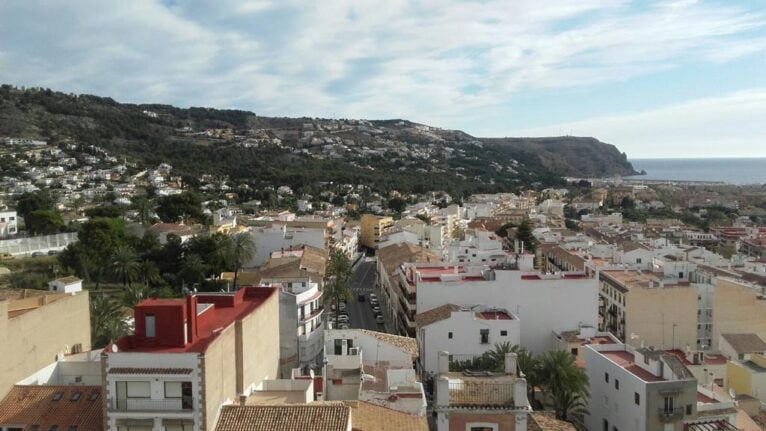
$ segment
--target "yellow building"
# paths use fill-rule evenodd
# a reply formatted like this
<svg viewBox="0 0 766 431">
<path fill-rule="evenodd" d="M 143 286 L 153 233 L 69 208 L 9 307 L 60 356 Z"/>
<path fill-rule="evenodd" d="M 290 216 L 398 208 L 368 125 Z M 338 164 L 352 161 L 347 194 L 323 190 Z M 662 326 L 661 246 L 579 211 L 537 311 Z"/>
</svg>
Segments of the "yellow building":
<svg viewBox="0 0 766 431">
<path fill-rule="evenodd" d="M 766 356 L 759 354 L 753 354 L 746 360 L 728 361 L 727 366 L 725 384 L 727 390 L 731 389 L 738 395 L 749 395 L 758 399 L 762 402 L 766 401 Z"/>
<path fill-rule="evenodd" d="M 393 220 L 391 217 L 383 216 L 377 216 L 370 214 L 364 214 L 361 218 L 361 224 L 360 241 L 363 246 L 370 248 L 375 248 L 377 242 L 385 231 L 391 228 L 393 224 Z"/>
<path fill-rule="evenodd" d="M 623 270 L 600 270 L 599 330 L 611 332 L 623 342 L 635 347 L 652 346 L 658 349 L 683 349 L 687 346 L 693 349 L 697 349 L 698 329 L 698 288 L 690 283 L 679 282 L 672 284 L 664 282 L 662 274 L 645 271 Z"/>
<path fill-rule="evenodd" d="M 58 355 L 91 350 L 90 326 L 89 299 L 87 291 L 74 294 L 52 293 L 46 291 L 19 289 L 0 289 L 0 357 L 0 399 L 6 395 L 16 382 L 23 379 L 55 361 Z"/>
<path fill-rule="evenodd" d="M 713 349 L 718 350 L 718 343 L 721 334 L 740 333 L 753 333 L 762 339 L 766 339 L 766 301 L 760 299 L 761 295 L 760 290 L 733 279 L 717 278 L 715 282 L 715 293 L 713 298 L 712 331 Z"/>
</svg>

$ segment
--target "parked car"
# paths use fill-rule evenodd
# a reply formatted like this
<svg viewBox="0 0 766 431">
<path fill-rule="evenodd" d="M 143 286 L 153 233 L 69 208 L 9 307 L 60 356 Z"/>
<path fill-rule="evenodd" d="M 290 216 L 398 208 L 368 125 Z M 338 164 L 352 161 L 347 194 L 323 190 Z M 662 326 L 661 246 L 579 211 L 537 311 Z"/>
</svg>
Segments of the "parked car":
<svg viewBox="0 0 766 431">
<path fill-rule="evenodd" d="M 381 310 L 380 307 L 376 305 L 372 309 L 374 313 L 380 313 Z"/>
<path fill-rule="evenodd" d="M 376 301 L 377 299 L 377 295 L 375 293 L 371 293 L 370 292 L 369 297 L 371 301 Z"/>
<path fill-rule="evenodd" d="M 339 323 L 338 325 L 338 329 L 349 329 L 349 325 L 345 323 Z"/>
<path fill-rule="evenodd" d="M 384 317 L 380 314 L 376 316 L 376 321 L 378 324 L 382 324 L 385 323 Z"/>
<path fill-rule="evenodd" d="M 365 302 L 365 295 L 363 294 L 359 294 L 357 298 L 358 301 L 361 302 Z"/>
<path fill-rule="evenodd" d="M 346 309 L 346 304 L 342 302 L 340 303 L 339 304 L 339 309 L 342 311 Z"/>
<path fill-rule="evenodd" d="M 55 256 L 61 253 L 57 250 L 51 250 L 49 251 L 48 252 L 48 256 Z"/>
<path fill-rule="evenodd" d="M 44 256 L 44 254 L 45 253 L 37 251 L 39 252 L 34 252 L 30 255 L 33 257 L 37 257 Z"/>
<path fill-rule="evenodd" d="M 342 323 L 348 322 L 349 318 L 348 315 L 338 315 L 337 317 L 337 321 L 340 322 L 344 322 Z"/>
</svg>

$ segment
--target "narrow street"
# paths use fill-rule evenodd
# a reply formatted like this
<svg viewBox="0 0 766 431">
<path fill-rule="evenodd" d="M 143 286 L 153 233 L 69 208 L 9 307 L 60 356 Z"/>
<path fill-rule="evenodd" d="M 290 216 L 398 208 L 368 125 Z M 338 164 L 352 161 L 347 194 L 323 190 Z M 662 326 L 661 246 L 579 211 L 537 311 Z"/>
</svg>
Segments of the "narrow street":
<svg viewBox="0 0 766 431">
<path fill-rule="evenodd" d="M 352 294 L 352 299 L 347 305 L 346 309 L 349 315 L 349 327 L 379 331 L 385 331 L 384 325 L 376 323 L 375 315 L 370 304 L 369 293 L 376 293 L 374 287 L 376 275 L 376 262 L 373 260 L 361 262 L 356 268 L 350 280 L 350 286 Z M 359 294 L 365 294 L 364 302 L 359 301 Z"/>
</svg>

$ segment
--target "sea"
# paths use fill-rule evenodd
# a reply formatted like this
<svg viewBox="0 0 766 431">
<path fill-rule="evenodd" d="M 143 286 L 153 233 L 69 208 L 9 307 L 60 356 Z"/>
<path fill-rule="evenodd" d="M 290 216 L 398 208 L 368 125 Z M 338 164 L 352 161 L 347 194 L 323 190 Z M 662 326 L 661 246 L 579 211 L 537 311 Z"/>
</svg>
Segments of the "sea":
<svg viewBox="0 0 766 431">
<path fill-rule="evenodd" d="M 766 184 L 766 158 L 666 158 L 664 159 L 629 159 L 635 170 L 640 172 L 644 170 L 646 175 L 624 177 L 632 179 L 659 180 L 692 181 L 704 181 L 723 182 L 731 184 Z"/>
</svg>

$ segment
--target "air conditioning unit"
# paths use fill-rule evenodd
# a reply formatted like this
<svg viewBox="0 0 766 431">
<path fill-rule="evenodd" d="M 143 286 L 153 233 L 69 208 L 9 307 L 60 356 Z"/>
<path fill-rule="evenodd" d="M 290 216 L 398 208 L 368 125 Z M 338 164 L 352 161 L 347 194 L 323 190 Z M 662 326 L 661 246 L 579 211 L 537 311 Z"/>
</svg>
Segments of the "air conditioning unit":
<svg viewBox="0 0 766 431">
<path fill-rule="evenodd" d="M 358 347 L 353 347 L 349 349 L 349 355 L 353 355 L 358 356 L 360 353 L 360 348 Z"/>
</svg>

